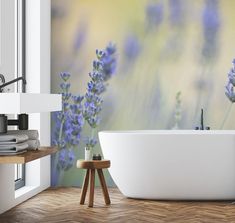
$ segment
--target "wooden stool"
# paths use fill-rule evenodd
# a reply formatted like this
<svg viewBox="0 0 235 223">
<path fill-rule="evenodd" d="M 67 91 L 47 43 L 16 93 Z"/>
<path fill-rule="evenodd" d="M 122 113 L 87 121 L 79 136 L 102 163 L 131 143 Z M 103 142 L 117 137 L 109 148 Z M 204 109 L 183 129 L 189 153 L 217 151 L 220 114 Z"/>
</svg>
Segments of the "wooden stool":
<svg viewBox="0 0 235 223">
<path fill-rule="evenodd" d="M 97 170 L 99 178 L 103 193 L 106 205 L 108 205 L 111 203 L 110 200 L 108 191 L 103 173 L 102 169 L 105 168 L 109 168 L 110 166 L 110 160 L 94 160 L 88 161 L 82 160 L 78 160 L 77 163 L 77 168 L 86 169 L 87 169 L 86 174 L 84 178 L 81 195 L 80 202 L 80 204 L 84 204 L 87 191 L 88 187 L 89 179 L 90 177 L 90 187 L 89 198 L 89 202 L 88 206 L 91 207 L 93 207 L 94 198 L 95 180 L 95 170 Z"/>
</svg>

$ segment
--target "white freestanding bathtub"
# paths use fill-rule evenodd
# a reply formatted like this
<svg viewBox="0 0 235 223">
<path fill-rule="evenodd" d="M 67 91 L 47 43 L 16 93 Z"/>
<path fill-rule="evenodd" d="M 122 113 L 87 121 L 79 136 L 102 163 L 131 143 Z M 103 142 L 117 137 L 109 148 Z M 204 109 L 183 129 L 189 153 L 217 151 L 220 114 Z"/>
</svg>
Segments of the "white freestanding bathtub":
<svg viewBox="0 0 235 223">
<path fill-rule="evenodd" d="M 104 158 L 111 160 L 111 166 L 109 171 L 113 179 L 117 186 L 124 195 L 131 198 L 169 200 L 230 200 L 235 199 L 235 131 L 214 131 L 178 130 L 149 130 L 144 131 L 107 131 L 99 132 L 99 138 Z"/>
</svg>

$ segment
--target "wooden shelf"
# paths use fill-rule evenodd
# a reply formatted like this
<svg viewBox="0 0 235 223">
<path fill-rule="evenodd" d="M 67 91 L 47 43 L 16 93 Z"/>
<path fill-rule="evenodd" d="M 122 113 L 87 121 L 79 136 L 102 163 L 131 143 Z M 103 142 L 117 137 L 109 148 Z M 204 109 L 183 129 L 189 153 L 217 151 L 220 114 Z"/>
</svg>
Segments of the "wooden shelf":
<svg viewBox="0 0 235 223">
<path fill-rule="evenodd" d="M 58 150 L 58 148 L 56 147 L 41 147 L 37 150 L 33 151 L 28 151 L 22 154 L 9 156 L 0 156 L 0 164 L 22 164 L 38 159 L 46 156 L 49 155 L 56 153 Z"/>
</svg>

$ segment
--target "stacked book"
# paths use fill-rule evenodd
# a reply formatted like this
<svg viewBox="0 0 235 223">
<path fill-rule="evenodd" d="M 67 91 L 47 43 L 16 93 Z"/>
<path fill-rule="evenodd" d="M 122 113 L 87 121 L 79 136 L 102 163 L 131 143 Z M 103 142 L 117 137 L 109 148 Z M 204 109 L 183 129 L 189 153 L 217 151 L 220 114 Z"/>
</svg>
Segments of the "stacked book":
<svg viewBox="0 0 235 223">
<path fill-rule="evenodd" d="M 28 150 L 35 150 L 39 148 L 40 144 L 39 139 L 39 135 L 37 130 L 10 130 L 5 134 L 1 134 L 0 137 L 0 155 L 13 155 L 22 153 Z"/>
</svg>

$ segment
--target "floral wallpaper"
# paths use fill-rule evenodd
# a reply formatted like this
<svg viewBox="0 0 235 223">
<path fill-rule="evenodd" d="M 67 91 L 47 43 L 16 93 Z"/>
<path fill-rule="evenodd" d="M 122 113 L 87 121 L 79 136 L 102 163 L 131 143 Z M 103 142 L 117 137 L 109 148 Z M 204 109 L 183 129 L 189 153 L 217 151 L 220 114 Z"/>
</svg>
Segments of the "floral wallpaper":
<svg viewBox="0 0 235 223">
<path fill-rule="evenodd" d="M 213 129 L 235 129 L 233 118 L 235 111 L 231 102 L 235 101 L 231 81 L 227 84 L 228 80 L 232 79 L 235 72 L 234 67 L 230 70 L 231 64 L 235 55 L 235 47 L 234 43 L 235 35 L 235 16 L 233 12 L 235 2 L 218 0 L 200 0 L 196 1 L 180 0 L 113 0 L 52 0 L 52 68 L 51 72 L 53 93 L 63 92 L 65 113 L 53 114 L 52 123 L 52 143 L 60 146 L 60 152 L 52 158 L 52 186 L 81 186 L 84 172 L 76 168 L 76 159 L 84 159 L 84 149 L 86 145 L 91 145 L 93 153 L 101 153 L 97 137 L 98 131 L 105 130 L 171 129 L 193 129 L 200 124 L 200 112 L 203 107 L 205 125 Z M 115 53 L 112 58 L 116 63 L 110 63 L 110 59 L 103 61 L 104 55 L 108 55 L 109 46 L 115 47 Z M 108 81 L 104 81 L 106 73 L 103 66 L 109 62 L 112 69 Z M 107 172 L 108 185 L 114 185 Z M 64 119 L 66 123 L 60 128 Z"/>
</svg>

